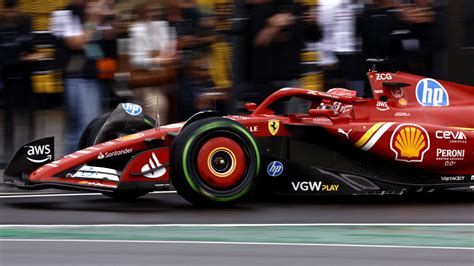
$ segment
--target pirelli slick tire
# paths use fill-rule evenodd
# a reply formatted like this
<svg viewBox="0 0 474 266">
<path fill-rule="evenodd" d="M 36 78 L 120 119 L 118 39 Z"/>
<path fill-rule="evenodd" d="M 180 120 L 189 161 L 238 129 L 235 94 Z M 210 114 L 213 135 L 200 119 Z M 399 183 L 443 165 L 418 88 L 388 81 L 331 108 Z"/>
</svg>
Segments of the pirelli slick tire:
<svg viewBox="0 0 474 266">
<path fill-rule="evenodd" d="M 112 113 L 108 112 L 101 115 L 97 117 L 89 123 L 85 130 L 82 132 L 78 145 L 78 149 L 83 149 L 96 144 L 95 141 L 97 135 L 104 124 L 110 115 Z"/>
<path fill-rule="evenodd" d="M 245 197 L 252 188 L 256 181 L 260 166 L 260 157 L 258 147 L 251 133 L 242 125 L 232 120 L 224 118 L 207 118 L 194 122 L 183 128 L 173 142 L 171 149 L 171 169 L 170 174 L 173 185 L 179 194 L 188 201 L 199 206 L 215 207 L 231 205 Z"/>
<path fill-rule="evenodd" d="M 87 127 L 82 134 L 78 146 L 79 149 L 82 149 L 98 144 L 97 139 L 97 135 L 109 117 L 111 113 L 109 112 L 103 114 L 99 116 L 89 123 Z M 148 194 L 148 191 L 135 190 L 137 191 L 123 191 L 107 192 L 101 193 L 104 195 L 122 201 L 133 200 L 144 195 Z M 110 140 L 120 137 L 120 135 L 129 134 L 148 129 L 153 127 L 154 122 L 153 119 L 145 115 L 145 119 L 143 127 L 132 129 L 128 132 L 120 132 L 116 131 L 106 132 L 101 132 L 101 134 L 105 134 L 104 142 Z"/>
</svg>

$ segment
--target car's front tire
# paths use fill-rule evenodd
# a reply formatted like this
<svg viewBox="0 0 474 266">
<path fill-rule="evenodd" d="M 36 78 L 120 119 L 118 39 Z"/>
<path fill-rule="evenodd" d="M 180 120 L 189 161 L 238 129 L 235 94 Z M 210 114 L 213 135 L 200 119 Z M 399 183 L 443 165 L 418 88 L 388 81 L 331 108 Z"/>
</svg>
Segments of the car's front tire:
<svg viewBox="0 0 474 266">
<path fill-rule="evenodd" d="M 224 206 L 232 204 L 242 199 L 251 189 L 256 181 L 260 165 L 260 157 L 258 147 L 251 133 L 242 125 L 232 120 L 224 118 L 206 118 L 192 123 L 182 129 L 174 141 L 171 148 L 171 179 L 174 187 L 181 196 L 193 204 L 201 206 Z"/>
</svg>

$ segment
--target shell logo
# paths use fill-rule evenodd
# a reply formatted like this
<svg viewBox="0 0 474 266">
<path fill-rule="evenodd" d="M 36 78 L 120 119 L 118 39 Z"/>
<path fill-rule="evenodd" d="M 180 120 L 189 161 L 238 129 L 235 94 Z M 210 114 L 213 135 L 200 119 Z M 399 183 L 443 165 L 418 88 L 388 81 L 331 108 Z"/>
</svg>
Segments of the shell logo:
<svg viewBox="0 0 474 266">
<path fill-rule="evenodd" d="M 395 130 L 392 135 L 390 144 L 391 149 L 395 154 L 395 161 L 416 162 L 422 162 L 424 155 L 428 150 L 430 145 L 430 141 L 429 136 L 426 130 L 422 127 L 418 125 L 414 124 L 400 124 Z"/>
</svg>

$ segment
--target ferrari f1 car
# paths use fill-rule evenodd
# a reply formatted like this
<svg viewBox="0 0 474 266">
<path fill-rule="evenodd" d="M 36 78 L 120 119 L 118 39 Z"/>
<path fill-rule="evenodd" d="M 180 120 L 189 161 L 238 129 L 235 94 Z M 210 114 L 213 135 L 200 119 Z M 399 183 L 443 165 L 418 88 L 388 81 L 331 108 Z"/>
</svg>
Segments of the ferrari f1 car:
<svg viewBox="0 0 474 266">
<path fill-rule="evenodd" d="M 4 173 L 4 182 L 25 189 L 61 188 L 96 191 L 115 198 L 135 198 L 152 191 L 174 189 L 187 200 L 198 205 L 224 205 L 234 203 L 241 199 L 257 186 L 278 194 L 311 195 L 370 195 L 403 194 L 409 192 L 431 192 L 441 190 L 472 192 L 474 187 L 474 87 L 398 72 L 381 71 L 384 60 L 372 60 L 373 66 L 367 75 L 369 98 L 357 97 L 354 91 L 343 89 L 333 89 L 327 92 L 290 88 L 284 88 L 274 93 L 258 105 L 251 103 L 244 105 L 249 114 L 221 116 L 212 111 L 198 113 L 185 122 L 156 127 L 154 120 L 144 115 L 141 106 L 129 103 L 121 104 L 111 113 L 105 114 L 92 121 L 81 137 L 78 151 L 54 160 L 54 137 L 36 140 L 22 146 L 11 159 Z M 293 98 L 299 98 L 306 110 L 299 113 L 278 113 L 276 106 Z"/>
</svg>

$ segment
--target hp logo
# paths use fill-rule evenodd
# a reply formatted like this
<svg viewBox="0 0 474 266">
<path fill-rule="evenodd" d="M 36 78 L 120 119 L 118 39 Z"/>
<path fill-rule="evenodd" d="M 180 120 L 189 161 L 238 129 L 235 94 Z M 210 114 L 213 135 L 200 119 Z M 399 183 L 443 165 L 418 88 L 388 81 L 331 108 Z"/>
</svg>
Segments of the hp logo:
<svg viewBox="0 0 474 266">
<path fill-rule="evenodd" d="M 284 168 L 282 163 L 278 161 L 272 161 L 267 167 L 267 172 L 269 176 L 276 177 L 282 174 Z"/>
<path fill-rule="evenodd" d="M 124 103 L 123 102 L 122 107 L 125 111 L 127 113 L 133 116 L 139 115 L 142 111 L 142 107 L 139 105 L 131 103 Z"/>
<path fill-rule="evenodd" d="M 416 87 L 416 96 L 417 100 L 421 105 L 426 106 L 449 106 L 449 96 L 446 90 L 440 83 L 435 80 L 426 78 L 419 81 Z"/>
</svg>

